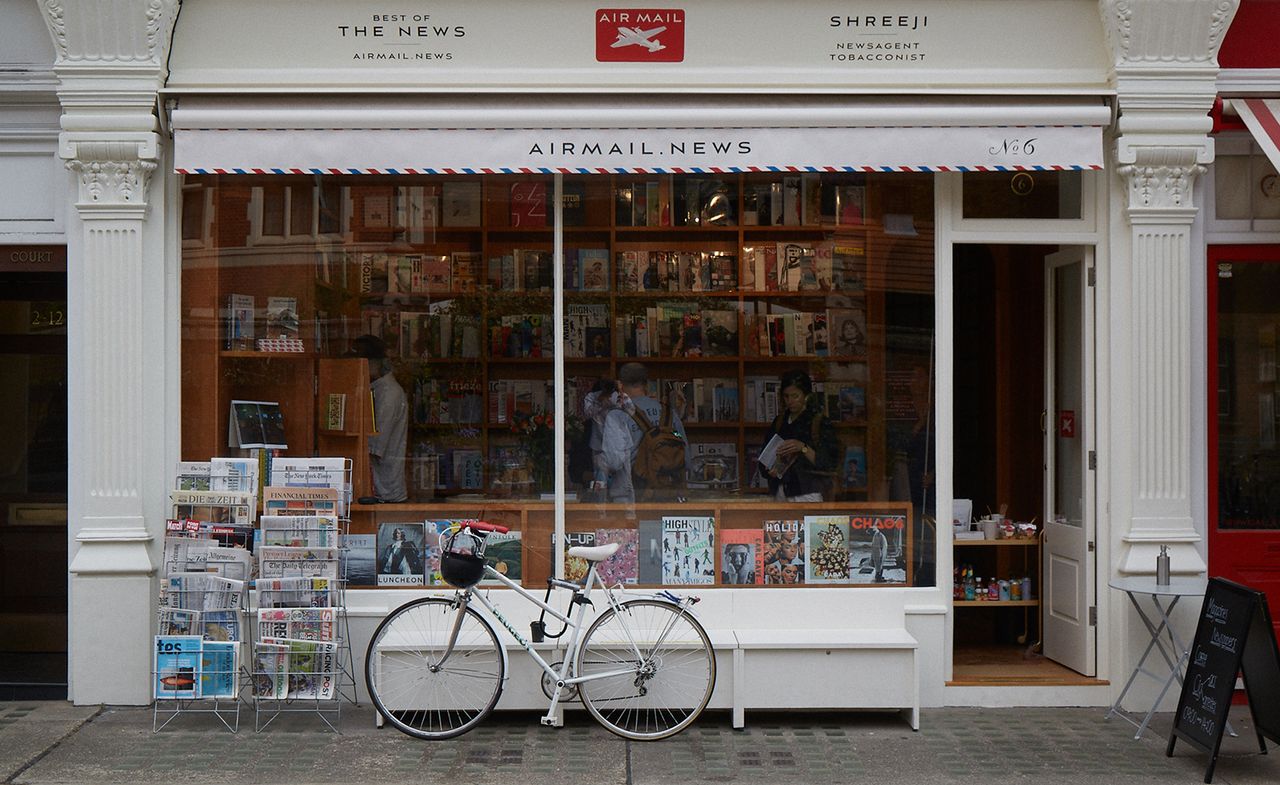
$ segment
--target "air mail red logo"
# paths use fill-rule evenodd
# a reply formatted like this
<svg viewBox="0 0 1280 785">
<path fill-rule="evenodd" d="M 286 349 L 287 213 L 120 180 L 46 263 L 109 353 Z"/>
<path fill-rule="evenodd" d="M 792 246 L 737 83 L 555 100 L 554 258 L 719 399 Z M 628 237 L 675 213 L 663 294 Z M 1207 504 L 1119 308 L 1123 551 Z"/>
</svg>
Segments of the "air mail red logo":
<svg viewBox="0 0 1280 785">
<path fill-rule="evenodd" d="M 598 62 L 682 62 L 684 58 L 685 38 L 685 13 L 683 9 L 601 9 L 596 11 L 596 58 Z"/>
</svg>

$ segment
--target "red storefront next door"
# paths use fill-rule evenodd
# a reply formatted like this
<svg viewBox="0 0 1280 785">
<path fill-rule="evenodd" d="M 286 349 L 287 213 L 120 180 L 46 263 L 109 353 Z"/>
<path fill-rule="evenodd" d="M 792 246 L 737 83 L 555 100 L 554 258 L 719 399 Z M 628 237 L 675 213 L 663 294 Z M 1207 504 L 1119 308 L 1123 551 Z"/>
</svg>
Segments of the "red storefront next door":
<svg viewBox="0 0 1280 785">
<path fill-rule="evenodd" d="M 1274 622 L 1280 619 L 1280 443 L 1277 439 L 1280 390 L 1277 363 L 1280 328 L 1280 246 L 1217 246 L 1209 248 L 1208 282 L 1209 434 L 1209 575 L 1222 576 L 1265 592 Z"/>
</svg>

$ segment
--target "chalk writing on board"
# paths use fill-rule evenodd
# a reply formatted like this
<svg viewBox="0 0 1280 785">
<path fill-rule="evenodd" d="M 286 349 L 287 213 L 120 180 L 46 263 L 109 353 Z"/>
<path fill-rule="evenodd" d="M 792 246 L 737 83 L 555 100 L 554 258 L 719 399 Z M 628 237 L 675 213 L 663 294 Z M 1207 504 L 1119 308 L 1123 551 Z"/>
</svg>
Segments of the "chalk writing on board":
<svg viewBox="0 0 1280 785">
<path fill-rule="evenodd" d="M 1221 605 L 1214 599 L 1210 598 L 1206 607 L 1206 616 L 1219 623 L 1226 622 L 1229 616 L 1229 609 Z"/>
<path fill-rule="evenodd" d="M 1211 644 L 1229 653 L 1235 653 L 1237 649 L 1238 637 L 1225 635 L 1219 632 L 1216 629 L 1211 632 L 1210 641 Z"/>
</svg>

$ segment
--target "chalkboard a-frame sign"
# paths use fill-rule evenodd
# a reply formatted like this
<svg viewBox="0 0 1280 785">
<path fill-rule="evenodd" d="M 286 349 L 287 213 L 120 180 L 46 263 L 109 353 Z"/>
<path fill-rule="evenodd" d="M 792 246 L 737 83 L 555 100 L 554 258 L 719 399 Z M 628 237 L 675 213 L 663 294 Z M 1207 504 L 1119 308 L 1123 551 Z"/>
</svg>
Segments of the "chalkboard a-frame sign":
<svg viewBox="0 0 1280 785">
<path fill-rule="evenodd" d="M 1280 657 L 1265 594 L 1222 578 L 1214 578 L 1209 581 L 1191 650 L 1166 754 L 1172 756 L 1176 740 L 1180 738 L 1211 755 L 1204 782 L 1211 783 L 1238 673 L 1242 673 L 1261 753 L 1267 753 L 1264 737 L 1280 745 Z"/>
</svg>

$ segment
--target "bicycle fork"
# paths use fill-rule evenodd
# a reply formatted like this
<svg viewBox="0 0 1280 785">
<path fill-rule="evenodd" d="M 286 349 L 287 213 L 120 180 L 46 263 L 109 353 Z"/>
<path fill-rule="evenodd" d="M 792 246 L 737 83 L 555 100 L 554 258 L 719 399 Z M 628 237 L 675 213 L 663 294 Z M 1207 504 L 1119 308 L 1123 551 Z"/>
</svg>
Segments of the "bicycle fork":
<svg viewBox="0 0 1280 785">
<path fill-rule="evenodd" d="M 429 666 L 429 670 L 433 673 L 439 672 L 452 654 L 470 601 L 470 590 L 456 593 L 455 598 L 457 610 L 451 631 L 443 653 L 438 662 Z"/>
</svg>

